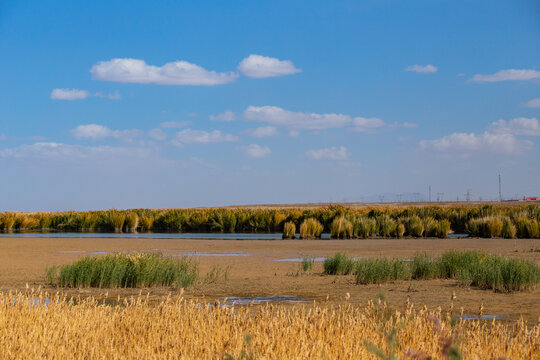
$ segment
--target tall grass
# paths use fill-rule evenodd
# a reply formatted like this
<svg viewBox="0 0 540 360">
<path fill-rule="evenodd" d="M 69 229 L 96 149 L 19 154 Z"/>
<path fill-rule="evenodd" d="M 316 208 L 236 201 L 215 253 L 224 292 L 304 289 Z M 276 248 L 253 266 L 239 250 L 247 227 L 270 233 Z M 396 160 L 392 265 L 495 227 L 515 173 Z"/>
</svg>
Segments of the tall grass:
<svg viewBox="0 0 540 360">
<path fill-rule="evenodd" d="M 191 285 L 197 277 L 197 266 L 187 258 L 168 258 L 158 254 L 150 254 L 138 253 L 129 255 L 123 254 L 109 255 L 102 257 L 84 257 L 71 264 L 65 265 L 58 268 L 49 268 L 46 275 L 49 281 L 63 287 L 138 287 L 161 286 L 173 286 L 186 287 Z"/>
<path fill-rule="evenodd" d="M 3 326 L 0 341 L 0 358 L 16 360 L 37 359 L 201 359 L 374 359 L 379 358 L 371 352 L 374 347 L 391 359 L 449 359 L 449 339 L 456 339 L 464 359 L 540 359 L 540 325 L 527 325 L 523 320 L 515 324 L 496 322 L 453 320 L 454 314 L 440 309 L 432 310 L 409 306 L 401 311 L 393 311 L 388 305 L 371 301 L 363 305 L 348 304 L 337 306 L 317 304 L 294 306 L 261 305 L 254 311 L 254 306 L 210 306 L 202 302 L 184 299 L 180 294 L 153 302 L 143 295 L 123 300 L 120 306 L 106 306 L 102 300 L 91 298 L 69 298 L 64 295 L 29 291 L 25 293 L 0 293 L 0 322 Z M 394 334 L 390 342 L 386 332 Z M 32 306 L 36 300 L 39 306 Z"/>
<path fill-rule="evenodd" d="M 507 258 L 475 251 L 452 251 L 444 252 L 439 258 L 431 258 L 424 254 L 417 254 L 411 262 L 406 262 L 399 259 L 368 259 L 354 260 L 341 252 L 332 257 L 327 258 L 324 264 L 324 274 L 335 275 L 341 275 L 354 274 L 358 284 L 382 283 L 393 280 L 402 280 L 413 279 L 417 280 L 430 279 L 455 279 L 462 283 L 500 292 L 510 292 L 527 290 L 536 286 L 540 281 L 540 267 L 533 262 L 520 259 Z"/>
<path fill-rule="evenodd" d="M 313 239 L 320 238 L 323 231 L 323 226 L 317 219 L 313 218 L 308 218 L 301 223 L 300 230 L 300 239 Z"/>
<path fill-rule="evenodd" d="M 347 275 L 353 273 L 355 269 L 355 260 L 342 253 L 337 253 L 334 257 L 330 257 L 326 258 L 323 264 L 324 274 L 333 275 Z"/>
<path fill-rule="evenodd" d="M 156 231 L 179 232 L 274 232 L 278 233 L 284 231 L 284 224 L 292 222 L 298 230 L 305 220 L 314 219 L 322 225 L 324 232 L 334 233 L 335 237 L 342 238 L 358 237 L 364 238 L 376 235 L 380 237 L 402 237 L 401 223 L 405 228 L 404 236 L 446 237 L 449 232 L 465 233 L 480 237 L 511 237 L 513 225 L 516 229 L 515 238 L 539 238 L 540 205 L 517 206 L 493 205 L 475 206 L 373 207 L 351 208 L 340 206 L 333 206 L 307 209 L 303 208 L 253 208 L 161 209 L 154 210 L 146 209 L 116 210 L 78 212 L 38 213 L 20 213 L 10 212 L 0 213 L 0 229 L 4 231 L 36 230 L 83 231 Z"/>
</svg>

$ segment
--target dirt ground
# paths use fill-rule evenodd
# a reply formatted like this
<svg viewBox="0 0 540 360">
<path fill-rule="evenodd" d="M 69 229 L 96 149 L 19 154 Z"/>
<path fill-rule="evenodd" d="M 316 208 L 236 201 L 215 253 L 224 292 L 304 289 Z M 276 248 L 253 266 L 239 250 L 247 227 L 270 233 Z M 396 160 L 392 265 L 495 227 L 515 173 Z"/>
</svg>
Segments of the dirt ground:
<svg viewBox="0 0 540 360">
<path fill-rule="evenodd" d="M 450 249 L 467 250 L 480 250 L 505 256 L 525 258 L 540 263 L 540 239 L 384 239 L 362 240 L 234 240 L 79 238 L 34 238 L 0 237 L 0 291 L 24 289 L 27 283 L 32 287 L 43 286 L 46 290 L 55 291 L 59 290 L 45 285 L 45 270 L 47 266 L 69 263 L 92 252 L 113 252 L 156 251 L 168 255 L 198 252 L 201 256 L 195 256 L 202 276 L 215 266 L 230 267 L 228 280 L 210 284 L 199 284 L 186 290 L 186 296 L 200 298 L 210 301 L 220 297 L 241 296 L 295 296 L 306 300 L 336 304 L 347 301 L 364 305 L 369 300 L 384 296 L 391 306 L 403 310 L 408 299 L 417 307 L 423 307 L 448 309 L 451 305 L 451 297 L 455 292 L 454 311 L 458 313 L 462 307 L 465 314 L 477 314 L 482 303 L 484 314 L 511 315 L 508 319 L 518 319 L 521 315 L 530 323 L 536 323 L 540 318 L 540 287 L 528 292 L 508 294 L 459 286 L 453 280 L 401 281 L 380 285 L 356 285 L 352 276 L 322 276 L 322 262 L 316 262 L 314 270 L 309 273 L 300 273 L 300 263 L 274 260 L 307 256 L 322 257 L 333 255 L 339 251 L 355 257 L 374 257 L 411 258 L 415 253 L 424 251 L 433 256 Z M 166 288 L 142 289 L 143 294 L 150 293 L 152 297 L 157 298 L 179 290 Z M 67 293 L 99 296 L 107 290 L 101 289 L 72 289 Z M 108 290 L 110 296 L 126 296 L 139 294 L 140 289 Z M 239 254 L 248 256 L 214 256 L 219 255 Z"/>
</svg>

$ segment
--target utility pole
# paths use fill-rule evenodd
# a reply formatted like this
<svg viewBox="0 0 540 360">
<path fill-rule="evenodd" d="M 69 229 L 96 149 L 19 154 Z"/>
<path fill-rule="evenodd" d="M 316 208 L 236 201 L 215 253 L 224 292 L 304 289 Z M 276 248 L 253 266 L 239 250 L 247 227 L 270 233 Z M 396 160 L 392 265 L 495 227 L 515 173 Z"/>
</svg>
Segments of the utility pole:
<svg viewBox="0 0 540 360">
<path fill-rule="evenodd" d="M 501 176 L 499 173 L 498 177 L 499 183 L 499 202 L 503 201 L 502 200 L 501 184 Z"/>
<path fill-rule="evenodd" d="M 428 188 L 429 190 L 429 202 L 431 202 L 432 201 L 431 196 L 431 186 L 430 184 Z"/>
</svg>

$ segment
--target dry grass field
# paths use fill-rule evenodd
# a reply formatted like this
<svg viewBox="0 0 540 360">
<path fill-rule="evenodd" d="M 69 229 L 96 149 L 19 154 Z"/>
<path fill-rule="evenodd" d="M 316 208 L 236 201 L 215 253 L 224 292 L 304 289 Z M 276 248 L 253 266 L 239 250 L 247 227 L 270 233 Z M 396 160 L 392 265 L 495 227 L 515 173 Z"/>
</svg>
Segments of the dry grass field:
<svg viewBox="0 0 540 360">
<path fill-rule="evenodd" d="M 376 359 L 378 352 L 383 359 L 460 359 L 537 359 L 540 355 L 540 325 L 528 326 L 521 320 L 513 324 L 479 321 L 452 321 L 452 314 L 441 310 L 430 311 L 409 305 L 404 312 L 395 311 L 382 301 L 368 302 L 364 307 L 345 304 L 339 306 L 315 305 L 288 307 L 269 305 L 254 307 L 222 307 L 219 303 L 209 304 L 184 300 L 180 295 L 166 298 L 154 305 L 144 296 L 134 297 L 115 306 L 90 298 L 70 300 L 60 295 L 52 295 L 41 292 L 27 291 L 23 293 L 0 293 L 0 358 L 19 359 L 56 358 L 131 359 Z"/>
</svg>

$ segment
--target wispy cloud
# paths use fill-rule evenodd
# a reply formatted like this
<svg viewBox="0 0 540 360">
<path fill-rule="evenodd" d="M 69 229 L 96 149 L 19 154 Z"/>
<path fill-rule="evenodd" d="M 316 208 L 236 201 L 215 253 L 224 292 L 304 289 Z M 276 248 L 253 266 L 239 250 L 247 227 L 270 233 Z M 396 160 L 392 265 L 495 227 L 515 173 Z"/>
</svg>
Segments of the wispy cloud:
<svg viewBox="0 0 540 360">
<path fill-rule="evenodd" d="M 252 136 L 260 138 L 269 137 L 277 135 L 277 130 L 275 127 L 269 126 L 266 126 L 262 127 L 258 127 L 254 129 L 250 129 L 246 132 Z"/>
<path fill-rule="evenodd" d="M 506 70 L 501 70 L 493 74 L 477 74 L 473 76 L 470 80 L 472 82 L 489 82 L 512 81 L 525 81 L 529 80 L 540 79 L 540 71 L 529 69 L 510 69 Z"/>
<path fill-rule="evenodd" d="M 117 100 L 121 99 L 121 95 L 116 91 L 113 93 L 104 94 L 101 92 L 97 92 L 93 94 L 86 90 L 74 89 L 65 89 L 57 88 L 53 89 L 50 95 L 50 98 L 56 100 L 80 100 L 85 99 L 91 97 L 105 98 L 113 100 Z"/>
<path fill-rule="evenodd" d="M 155 149 L 139 147 L 123 147 L 101 146 L 92 146 L 72 145 L 54 142 L 38 142 L 33 144 L 25 144 L 17 147 L 0 150 L 0 157 L 9 158 L 29 158 L 49 160 L 67 160 L 71 159 L 75 160 L 82 159 L 107 159 L 134 158 L 140 157 L 149 158 L 155 156 Z"/>
<path fill-rule="evenodd" d="M 50 98 L 56 100 L 79 100 L 89 98 L 90 94 L 87 90 L 71 89 L 67 89 L 55 88 L 57 89 L 53 89 L 50 95 Z"/>
<path fill-rule="evenodd" d="M 386 126 L 386 123 L 382 120 L 378 118 L 371 118 L 357 117 L 353 119 L 353 123 L 354 127 L 352 129 L 353 131 L 365 133 L 373 133 L 377 129 Z"/>
<path fill-rule="evenodd" d="M 536 98 L 528 101 L 523 105 L 530 108 L 540 108 L 540 98 Z"/>
<path fill-rule="evenodd" d="M 98 80 L 128 83 L 159 84 L 160 85 L 204 85 L 209 86 L 230 83 L 236 79 L 238 75 L 232 72 L 227 72 L 219 73 L 215 71 L 209 71 L 198 65 L 183 61 L 178 61 L 167 63 L 161 66 L 148 65 L 145 61 L 137 59 L 127 58 L 115 58 L 108 61 L 103 61 L 96 64 L 90 70 L 94 79 Z"/>
<path fill-rule="evenodd" d="M 296 68 L 292 62 L 288 60 L 279 60 L 279 59 L 270 57 L 252 54 L 245 58 L 241 61 L 237 69 L 246 76 L 254 78 L 264 78 L 280 76 L 298 73 L 301 69 Z"/>
<path fill-rule="evenodd" d="M 417 65 L 412 65 L 405 68 L 405 72 L 406 71 L 421 73 L 434 73 L 438 71 L 437 67 L 431 64 L 425 65 L 421 65 L 415 64 Z"/>
<path fill-rule="evenodd" d="M 540 125 L 537 119 L 520 118 L 516 118 L 509 121 L 501 120 L 494 122 L 482 134 L 468 133 L 454 133 L 438 139 L 420 141 L 420 147 L 425 150 L 434 151 L 440 153 L 455 154 L 467 156 L 477 153 L 489 153 L 511 155 L 515 155 L 520 154 L 532 148 L 534 144 L 530 141 L 520 139 L 515 136 L 525 135 L 540 136 Z"/>
<path fill-rule="evenodd" d="M 191 121 L 167 121 L 169 122 L 164 122 L 160 123 L 160 127 L 165 128 L 181 128 L 187 126 L 191 124 Z"/>
<path fill-rule="evenodd" d="M 166 139 L 167 138 L 167 134 L 161 129 L 160 128 L 156 128 L 147 132 L 148 137 L 149 137 L 155 140 L 162 141 Z"/>
<path fill-rule="evenodd" d="M 350 116 L 342 114 L 326 114 L 306 113 L 289 111 L 275 106 L 264 106 L 260 107 L 250 106 L 244 112 L 243 117 L 249 120 L 264 122 L 275 125 L 280 125 L 285 126 L 291 129 L 319 130 L 342 127 L 348 125 L 351 121 Z"/>
<path fill-rule="evenodd" d="M 499 134 L 523 135 L 534 136 L 540 136 L 540 125 L 539 121 L 535 118 L 527 118 L 522 117 L 518 118 L 515 118 L 508 121 L 501 119 L 497 121 L 492 123 L 488 129 L 489 132 Z"/>
<path fill-rule="evenodd" d="M 271 152 L 270 148 L 266 147 L 263 147 L 257 144 L 251 144 L 243 148 L 245 155 L 252 158 L 261 158 L 269 156 Z"/>
<path fill-rule="evenodd" d="M 128 130 L 112 130 L 106 126 L 95 124 L 89 124 L 85 125 L 79 125 L 74 129 L 69 132 L 74 137 L 78 139 L 82 139 L 84 138 L 96 140 L 106 138 L 115 138 L 128 139 L 128 140 L 141 135 L 141 131 L 136 129 Z"/>
<path fill-rule="evenodd" d="M 210 115 L 210 120 L 213 121 L 219 121 L 228 122 L 233 121 L 237 118 L 236 117 L 235 113 L 229 110 L 228 110 L 216 115 Z"/>
<path fill-rule="evenodd" d="M 339 147 L 334 147 L 322 149 L 318 149 L 310 150 L 306 153 L 307 157 L 316 160 L 343 160 L 347 159 L 350 155 L 348 151 L 343 145 Z"/>
<path fill-rule="evenodd" d="M 176 133 L 172 143 L 177 146 L 182 147 L 186 145 L 193 144 L 202 144 L 224 142 L 229 142 L 236 141 L 239 139 L 237 137 L 231 134 L 222 133 L 222 132 L 218 130 L 214 130 L 209 132 L 202 130 L 197 130 L 187 129 Z"/>
</svg>

